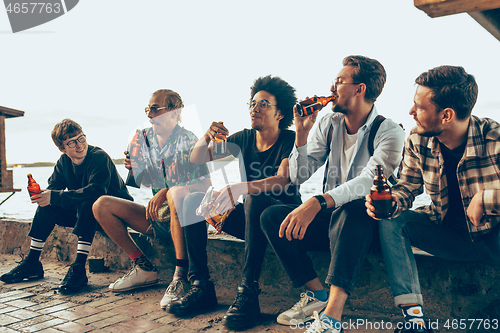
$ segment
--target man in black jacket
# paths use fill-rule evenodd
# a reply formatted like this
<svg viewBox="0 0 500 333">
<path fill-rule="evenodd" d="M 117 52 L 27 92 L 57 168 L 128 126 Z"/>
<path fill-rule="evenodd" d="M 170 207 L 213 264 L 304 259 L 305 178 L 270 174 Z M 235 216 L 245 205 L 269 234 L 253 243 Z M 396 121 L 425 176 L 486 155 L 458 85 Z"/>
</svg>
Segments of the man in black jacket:
<svg viewBox="0 0 500 333">
<path fill-rule="evenodd" d="M 39 259 L 46 240 L 56 225 L 74 228 L 72 232 L 78 236 L 78 245 L 76 259 L 71 265 L 64 279 L 59 287 L 59 291 L 64 294 L 77 292 L 87 285 L 88 281 L 86 274 L 85 265 L 94 235 L 98 224 L 92 212 L 92 205 L 101 196 L 105 194 L 122 198 L 129 200 L 133 200 L 109 155 L 99 147 L 91 146 L 87 144 L 85 135 L 80 125 L 72 120 L 66 119 L 55 125 L 51 134 L 53 142 L 63 154 L 59 159 L 49 180 L 47 189 L 31 197 L 32 202 L 39 205 L 35 214 L 29 235 L 32 239 L 29 253 L 17 267 L 1 276 L 0 280 L 6 283 L 14 283 L 32 279 L 42 278 L 44 274 L 43 268 Z"/>
</svg>

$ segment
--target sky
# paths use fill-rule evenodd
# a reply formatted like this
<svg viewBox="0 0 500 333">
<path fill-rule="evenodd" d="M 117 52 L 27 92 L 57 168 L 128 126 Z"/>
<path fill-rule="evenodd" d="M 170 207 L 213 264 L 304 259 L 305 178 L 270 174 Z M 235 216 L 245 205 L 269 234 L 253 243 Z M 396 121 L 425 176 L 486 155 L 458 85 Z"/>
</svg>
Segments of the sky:
<svg viewBox="0 0 500 333">
<path fill-rule="evenodd" d="M 409 113 L 415 90 L 414 80 L 420 73 L 440 65 L 459 65 L 475 76 L 479 86 L 479 97 L 473 113 L 481 117 L 497 118 L 500 101 L 498 90 L 500 43 L 466 13 L 432 19 L 414 6 L 412 0 L 334 0 L 326 1 L 266 0 L 241 1 L 99 0 L 84 0 L 63 16 L 32 29 L 13 34 L 5 11 L 0 10 L 0 105 L 24 111 L 25 117 L 6 120 L 7 160 L 9 164 L 36 162 L 55 162 L 61 154 L 51 141 L 50 132 L 55 124 L 65 118 L 70 118 L 81 124 L 90 144 L 100 146 L 113 158 L 121 158 L 134 129 L 145 126 L 146 117 L 144 111 L 152 93 L 158 89 L 167 88 L 179 92 L 186 105 L 182 124 L 200 136 L 207 130 L 212 121 L 222 121 L 231 133 L 250 127 L 248 106 L 251 85 L 256 78 L 267 75 L 279 76 L 295 87 L 299 99 L 314 95 L 327 95 L 332 82 L 342 67 L 342 59 L 348 55 L 362 55 L 379 60 L 387 70 L 387 83 L 376 104 L 379 113 L 405 126 L 407 134 L 415 123 Z M 321 111 L 320 117 L 330 111 L 329 107 Z"/>
</svg>

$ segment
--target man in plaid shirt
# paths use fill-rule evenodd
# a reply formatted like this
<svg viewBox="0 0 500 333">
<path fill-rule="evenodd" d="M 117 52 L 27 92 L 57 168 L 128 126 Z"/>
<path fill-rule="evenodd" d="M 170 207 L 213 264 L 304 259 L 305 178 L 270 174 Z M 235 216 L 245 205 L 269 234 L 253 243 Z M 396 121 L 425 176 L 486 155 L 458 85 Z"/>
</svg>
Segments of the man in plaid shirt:
<svg viewBox="0 0 500 333">
<path fill-rule="evenodd" d="M 413 106 L 409 112 L 415 119 L 417 126 L 413 128 L 406 142 L 404 159 L 399 181 L 392 189 L 394 211 L 392 218 L 380 220 L 380 235 L 383 253 L 396 305 L 402 309 L 406 321 L 421 325 L 408 325 L 400 332 L 431 332 L 430 327 L 426 329 L 422 309 L 423 303 L 415 261 L 411 246 L 415 246 L 435 256 L 450 260 L 475 261 L 500 264 L 500 230 L 498 226 L 500 219 L 500 169 L 500 125 L 495 120 L 470 116 L 477 97 L 478 88 L 475 79 L 461 67 L 441 66 L 422 73 L 415 81 L 417 85 Z M 409 210 L 416 196 L 423 193 L 424 186 L 432 201 L 429 205 Z M 366 198 L 367 213 L 374 218 L 370 194 Z"/>
</svg>

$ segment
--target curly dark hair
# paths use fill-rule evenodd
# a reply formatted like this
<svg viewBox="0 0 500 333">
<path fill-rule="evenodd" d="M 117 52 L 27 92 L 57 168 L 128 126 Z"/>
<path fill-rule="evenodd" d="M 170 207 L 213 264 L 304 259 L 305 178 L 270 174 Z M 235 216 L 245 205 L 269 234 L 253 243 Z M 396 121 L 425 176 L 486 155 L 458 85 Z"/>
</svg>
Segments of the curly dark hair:
<svg viewBox="0 0 500 333">
<path fill-rule="evenodd" d="M 377 60 L 358 55 L 352 55 L 344 58 L 343 61 L 343 66 L 351 66 L 355 67 L 352 76 L 354 82 L 363 83 L 366 85 L 365 101 L 375 102 L 378 97 L 381 93 L 386 81 L 386 72 L 381 63 Z"/>
<path fill-rule="evenodd" d="M 450 108 L 456 111 L 457 120 L 464 120 L 470 117 L 473 108 L 476 102 L 478 93 L 478 86 L 473 75 L 466 73 L 464 67 L 444 65 L 429 70 L 419 75 L 415 81 L 416 84 L 430 88 L 434 92 L 431 101 L 439 108 L 438 112 L 446 108 Z"/>
<path fill-rule="evenodd" d="M 282 79 L 280 77 L 268 75 L 264 77 L 260 77 L 254 81 L 253 85 L 251 88 L 250 102 L 251 102 L 255 94 L 260 91 L 265 91 L 275 96 L 277 103 L 277 110 L 280 110 L 283 117 L 280 121 L 279 126 L 280 129 L 287 129 L 292 125 L 294 116 L 293 112 L 293 108 L 297 101 L 295 93 L 295 89 Z"/>
</svg>

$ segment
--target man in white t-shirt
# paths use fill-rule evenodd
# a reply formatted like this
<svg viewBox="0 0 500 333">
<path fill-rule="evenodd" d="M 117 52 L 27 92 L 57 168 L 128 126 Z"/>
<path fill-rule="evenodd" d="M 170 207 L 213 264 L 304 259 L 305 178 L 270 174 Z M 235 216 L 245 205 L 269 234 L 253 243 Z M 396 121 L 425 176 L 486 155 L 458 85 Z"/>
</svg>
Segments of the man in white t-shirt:
<svg viewBox="0 0 500 333">
<path fill-rule="evenodd" d="M 317 112 L 301 118 L 295 110 L 296 137 L 295 145 L 289 158 L 290 178 L 293 184 L 302 184 L 327 161 L 323 194 L 317 195 L 300 205 L 285 205 L 269 207 L 260 217 L 263 230 L 295 287 L 305 286 L 307 290 L 301 296 L 301 300 L 290 309 L 278 316 L 278 322 L 285 325 L 298 325 L 307 320 L 317 318 L 306 332 L 340 332 L 342 311 L 347 297 L 352 291 L 359 272 L 366 255 L 378 239 L 378 224 L 367 215 L 364 205 L 364 196 L 369 193 L 377 165 L 382 165 L 386 175 L 391 175 L 400 162 L 404 143 L 404 132 L 400 126 L 388 119 L 381 123 L 373 140 L 373 152 L 368 148 L 370 132 L 377 117 L 377 112 L 374 102 L 381 92 L 386 80 L 385 68 L 376 60 L 360 56 L 348 56 L 343 61 L 343 67 L 336 78 L 330 92 L 338 97 L 333 101 L 332 113 L 321 118 L 311 140 L 307 142 L 308 135 L 316 120 Z M 329 296 L 318 278 L 306 250 L 329 250 L 332 256 L 326 283 L 330 285 Z M 317 314 L 324 309 L 324 314 L 319 318 Z"/>
</svg>

